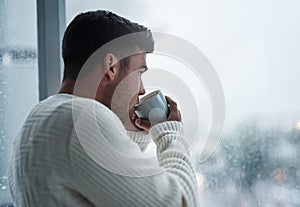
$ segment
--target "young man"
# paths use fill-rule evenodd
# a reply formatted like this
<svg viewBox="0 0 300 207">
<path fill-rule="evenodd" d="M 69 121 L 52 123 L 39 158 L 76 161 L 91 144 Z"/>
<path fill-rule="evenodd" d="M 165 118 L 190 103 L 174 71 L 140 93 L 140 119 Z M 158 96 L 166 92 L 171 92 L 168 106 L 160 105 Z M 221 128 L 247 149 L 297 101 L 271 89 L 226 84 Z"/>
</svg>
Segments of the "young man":
<svg viewBox="0 0 300 207">
<path fill-rule="evenodd" d="M 111 12 L 98 10 L 77 15 L 67 28 L 63 40 L 64 78 L 58 93 L 41 102 L 32 110 L 15 140 L 9 170 L 9 183 L 14 205 L 19 207 L 26 206 L 119 206 L 129 207 L 138 206 L 197 206 L 197 183 L 192 164 L 188 156 L 188 148 L 184 139 L 180 135 L 182 126 L 180 113 L 175 102 L 171 98 L 167 97 L 170 108 L 170 113 L 167 121 L 159 124 L 152 124 L 148 121 L 138 119 L 134 112 L 134 106 L 138 101 L 138 97 L 146 92 L 142 83 L 141 76 L 147 69 L 146 60 L 146 53 L 153 51 L 153 40 L 150 30 L 117 15 Z M 144 157 L 142 151 L 151 137 L 157 146 L 157 156 L 154 161 Z"/>
</svg>

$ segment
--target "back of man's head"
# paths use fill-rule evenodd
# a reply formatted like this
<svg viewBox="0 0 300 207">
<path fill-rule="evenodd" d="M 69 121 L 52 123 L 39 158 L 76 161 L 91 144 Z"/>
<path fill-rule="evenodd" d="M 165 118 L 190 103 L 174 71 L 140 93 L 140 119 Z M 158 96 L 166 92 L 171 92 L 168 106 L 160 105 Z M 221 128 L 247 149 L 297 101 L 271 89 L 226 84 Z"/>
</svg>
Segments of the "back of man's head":
<svg viewBox="0 0 300 207">
<path fill-rule="evenodd" d="M 89 57 L 98 49 L 109 42 L 119 37 L 133 33 L 142 32 L 143 35 L 142 40 L 137 40 L 132 45 L 132 47 L 137 47 L 147 52 L 153 52 L 153 46 L 154 44 L 150 30 L 143 26 L 132 22 L 109 11 L 99 10 L 97 11 L 90 11 L 77 15 L 68 26 L 64 35 L 62 47 L 62 54 L 65 67 L 63 80 L 69 79 L 74 80 L 76 79 L 82 67 Z"/>
</svg>

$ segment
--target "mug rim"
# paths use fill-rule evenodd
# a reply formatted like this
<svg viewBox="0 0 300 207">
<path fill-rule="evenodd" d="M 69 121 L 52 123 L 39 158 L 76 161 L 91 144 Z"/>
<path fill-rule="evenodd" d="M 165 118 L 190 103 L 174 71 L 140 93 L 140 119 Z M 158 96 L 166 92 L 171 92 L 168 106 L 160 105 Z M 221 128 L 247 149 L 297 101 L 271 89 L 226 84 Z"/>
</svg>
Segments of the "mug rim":
<svg viewBox="0 0 300 207">
<path fill-rule="evenodd" d="M 154 91 L 148 94 L 142 98 L 141 99 L 138 104 L 135 105 L 135 107 L 137 107 L 149 101 L 154 98 L 154 97 L 160 93 L 161 93 L 161 90 L 157 90 L 155 91 Z M 152 97 L 151 97 L 146 101 L 142 102 L 143 100 L 150 96 L 152 95 Z M 153 95 L 154 94 L 156 95 Z"/>
</svg>

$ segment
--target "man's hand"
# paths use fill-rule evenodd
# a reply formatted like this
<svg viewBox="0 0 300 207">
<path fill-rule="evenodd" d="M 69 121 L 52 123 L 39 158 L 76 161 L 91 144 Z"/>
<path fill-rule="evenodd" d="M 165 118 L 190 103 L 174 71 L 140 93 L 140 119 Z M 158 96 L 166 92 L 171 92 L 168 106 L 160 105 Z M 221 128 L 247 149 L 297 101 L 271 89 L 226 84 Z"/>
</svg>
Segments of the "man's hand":
<svg viewBox="0 0 300 207">
<path fill-rule="evenodd" d="M 126 130 L 131 131 L 136 131 L 136 132 L 140 131 L 144 131 L 143 129 L 139 129 L 136 125 L 135 122 L 137 118 L 138 120 L 138 116 L 135 113 L 133 109 L 132 113 L 130 110 L 130 120 L 128 120 L 128 122 L 124 124 L 124 125 L 126 129 Z"/>
<path fill-rule="evenodd" d="M 167 101 L 168 102 L 170 111 L 167 121 L 177 121 L 181 122 L 181 114 L 177 107 L 177 103 L 168 96 L 165 96 Z M 148 121 L 150 120 L 140 119 L 136 117 L 135 122 L 134 122 L 136 126 L 142 130 L 147 131 L 147 133 L 150 129 L 152 125 L 153 126 L 158 123 L 155 123 Z"/>
</svg>

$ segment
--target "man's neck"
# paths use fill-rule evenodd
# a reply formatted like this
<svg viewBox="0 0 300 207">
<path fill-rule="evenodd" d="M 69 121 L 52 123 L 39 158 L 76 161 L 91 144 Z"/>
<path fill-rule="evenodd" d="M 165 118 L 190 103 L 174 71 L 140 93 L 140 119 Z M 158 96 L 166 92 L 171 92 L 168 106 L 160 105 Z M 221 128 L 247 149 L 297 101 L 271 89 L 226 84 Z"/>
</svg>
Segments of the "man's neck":
<svg viewBox="0 0 300 207">
<path fill-rule="evenodd" d="M 107 95 L 109 96 L 102 95 L 105 94 L 109 94 L 107 88 L 103 89 L 102 88 L 102 92 L 100 92 L 99 87 L 96 91 L 91 89 L 90 87 L 84 88 L 86 87 L 78 87 L 81 86 L 88 86 L 90 82 L 87 81 L 83 82 L 77 82 L 76 88 L 75 90 L 75 86 L 76 80 L 72 80 L 68 79 L 63 81 L 57 93 L 60 94 L 70 94 L 81 97 L 93 99 L 105 105 L 109 108 L 111 108 L 111 96 Z M 106 91 L 106 93 L 103 92 Z"/>
<path fill-rule="evenodd" d="M 57 93 L 60 93 L 73 94 L 75 84 L 75 80 L 67 80 L 63 81 L 60 88 Z"/>
</svg>

